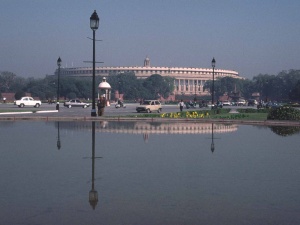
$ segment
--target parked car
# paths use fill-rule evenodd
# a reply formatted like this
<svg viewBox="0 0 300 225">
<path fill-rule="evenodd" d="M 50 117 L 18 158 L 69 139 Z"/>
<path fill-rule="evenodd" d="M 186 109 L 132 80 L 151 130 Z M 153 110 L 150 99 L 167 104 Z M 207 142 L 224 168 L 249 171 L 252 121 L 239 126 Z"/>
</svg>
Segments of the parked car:
<svg viewBox="0 0 300 225">
<path fill-rule="evenodd" d="M 37 108 L 41 106 L 41 104 L 42 104 L 40 100 L 35 100 L 31 97 L 23 97 L 19 100 L 14 101 L 14 105 L 17 105 L 18 107 L 33 106 Z"/>
<path fill-rule="evenodd" d="M 277 108 L 282 106 L 283 105 L 277 102 L 274 102 L 270 101 L 266 103 L 265 106 L 267 108 Z"/>
<path fill-rule="evenodd" d="M 64 102 L 64 106 L 69 108 L 74 107 L 81 107 L 86 108 L 90 106 L 90 104 L 88 103 L 86 103 L 76 99 L 74 99 Z"/>
<path fill-rule="evenodd" d="M 223 108 L 223 103 L 221 101 L 217 101 L 214 105 L 212 105 L 213 110 L 214 109 Z"/>
<path fill-rule="evenodd" d="M 253 99 L 249 99 L 248 102 L 248 106 L 254 106 L 258 104 L 257 100 Z"/>
<path fill-rule="evenodd" d="M 246 101 L 243 99 L 241 99 L 237 101 L 237 106 L 246 106 Z"/>
<path fill-rule="evenodd" d="M 141 103 L 142 104 L 136 107 L 136 111 L 139 113 L 140 112 L 145 112 L 150 113 L 156 111 L 159 113 L 162 111 L 162 107 L 160 102 L 157 100 L 145 100 Z"/>
<path fill-rule="evenodd" d="M 230 101 L 223 101 L 222 104 L 223 102 L 223 106 L 231 106 L 232 105 Z"/>
</svg>

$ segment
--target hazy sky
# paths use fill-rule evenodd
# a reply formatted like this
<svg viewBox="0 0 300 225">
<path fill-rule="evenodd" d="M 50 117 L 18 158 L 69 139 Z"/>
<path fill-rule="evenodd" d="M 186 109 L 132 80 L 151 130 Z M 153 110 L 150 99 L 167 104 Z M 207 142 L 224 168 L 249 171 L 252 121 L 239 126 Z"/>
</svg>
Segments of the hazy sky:
<svg viewBox="0 0 300 225">
<path fill-rule="evenodd" d="M 0 0 L 0 71 L 9 71 L 24 77 L 43 77 L 47 74 L 53 74 L 57 66 L 56 61 L 60 55 L 63 67 L 76 67 L 93 66 L 82 61 L 92 61 L 92 41 L 86 37 L 92 37 L 92 31 L 89 25 L 89 18 L 95 9 L 100 17 L 100 25 L 96 33 L 96 39 L 103 40 L 96 43 L 96 60 L 105 62 L 98 66 L 142 66 L 146 55 L 150 58 L 152 66 L 162 66 L 195 67 L 210 68 L 212 57 L 216 58 L 216 68 L 235 70 L 239 72 L 241 76 L 251 78 L 259 74 L 277 74 L 283 70 L 300 69 L 300 0 L 295 0 L 124 0 Z"/>
</svg>

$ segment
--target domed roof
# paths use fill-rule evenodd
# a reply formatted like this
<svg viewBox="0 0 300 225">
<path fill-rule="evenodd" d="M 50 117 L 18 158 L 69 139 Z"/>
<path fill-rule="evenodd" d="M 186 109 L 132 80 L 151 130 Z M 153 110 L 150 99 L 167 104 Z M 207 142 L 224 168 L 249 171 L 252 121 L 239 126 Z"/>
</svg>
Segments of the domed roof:
<svg viewBox="0 0 300 225">
<path fill-rule="evenodd" d="M 111 89 L 111 85 L 107 82 L 106 83 L 106 78 L 104 77 L 102 81 L 99 85 L 98 88 L 101 89 Z"/>
</svg>

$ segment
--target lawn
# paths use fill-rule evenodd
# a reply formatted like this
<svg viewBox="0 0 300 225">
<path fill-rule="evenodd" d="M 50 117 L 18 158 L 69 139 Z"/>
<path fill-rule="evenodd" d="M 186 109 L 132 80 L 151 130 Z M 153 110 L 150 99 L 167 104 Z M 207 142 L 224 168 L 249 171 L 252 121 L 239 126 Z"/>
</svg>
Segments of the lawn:
<svg viewBox="0 0 300 225">
<path fill-rule="evenodd" d="M 249 120 L 255 120 L 260 121 L 267 120 L 267 113 L 234 113 L 224 113 L 226 114 L 221 114 L 211 115 L 210 118 L 215 119 L 226 119 Z"/>
</svg>

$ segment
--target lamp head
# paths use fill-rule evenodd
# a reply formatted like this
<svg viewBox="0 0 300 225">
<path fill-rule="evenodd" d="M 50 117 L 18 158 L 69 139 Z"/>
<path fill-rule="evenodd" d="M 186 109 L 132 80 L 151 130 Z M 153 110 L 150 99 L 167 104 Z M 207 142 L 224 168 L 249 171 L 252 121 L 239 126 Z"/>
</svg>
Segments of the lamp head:
<svg viewBox="0 0 300 225">
<path fill-rule="evenodd" d="M 96 12 L 96 10 L 94 10 L 94 11 L 90 18 L 90 28 L 93 30 L 97 30 L 99 26 L 99 18 Z"/>
<path fill-rule="evenodd" d="M 58 68 L 59 67 L 61 66 L 61 62 L 62 62 L 61 58 L 59 57 L 57 61 Z"/>
<path fill-rule="evenodd" d="M 212 63 L 211 61 L 212 65 L 213 69 L 215 66 L 215 62 L 216 64 L 215 58 L 213 56 Z"/>
</svg>

